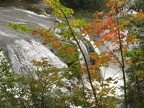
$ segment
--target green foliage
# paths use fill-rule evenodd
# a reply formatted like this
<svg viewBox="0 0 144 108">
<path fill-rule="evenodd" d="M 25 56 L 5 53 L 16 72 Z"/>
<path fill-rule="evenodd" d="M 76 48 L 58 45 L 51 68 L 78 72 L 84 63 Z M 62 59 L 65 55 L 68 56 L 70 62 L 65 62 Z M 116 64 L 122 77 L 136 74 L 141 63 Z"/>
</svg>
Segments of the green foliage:
<svg viewBox="0 0 144 108">
<path fill-rule="evenodd" d="M 143 37 L 143 24 L 144 18 L 143 13 L 131 14 L 133 15 L 127 14 L 119 9 L 123 6 L 123 2 L 120 0 L 117 3 L 117 7 L 115 2 L 111 1 L 107 4 L 108 8 L 111 4 L 112 10 L 107 14 L 103 16 L 104 12 L 96 12 L 96 18 L 91 24 L 87 24 L 85 20 L 73 19 L 72 17 L 73 11 L 69 8 L 64 7 L 60 4 L 59 0 L 44 0 L 53 10 L 53 14 L 58 17 L 65 18 L 62 22 L 58 22 L 57 26 L 52 27 L 47 30 L 47 29 L 42 28 L 34 30 L 25 25 L 21 25 L 9 23 L 8 26 L 20 31 L 29 32 L 33 31 L 33 35 L 41 37 L 44 41 L 43 43 L 44 45 L 48 44 L 54 49 L 56 54 L 65 62 L 68 64 L 68 68 L 59 69 L 49 64 L 45 57 L 42 61 L 38 61 L 33 60 L 32 62 L 37 68 L 37 70 L 28 74 L 24 76 L 20 76 L 16 74 L 9 73 L 9 69 L 7 65 L 1 64 L 6 68 L 1 67 L 2 71 L 6 71 L 5 76 L 9 76 L 6 80 L 2 77 L 1 81 L 3 85 L 1 89 L 2 94 L 5 93 L 6 98 L 3 106 L 6 107 L 5 103 L 7 101 L 11 101 L 8 106 L 20 107 L 24 106 L 27 107 L 58 108 L 56 107 L 62 108 L 71 106 L 81 106 L 85 108 L 117 108 L 117 103 L 116 92 L 115 94 L 116 87 L 110 84 L 116 85 L 118 81 L 110 77 L 104 80 L 101 76 L 99 69 L 101 66 L 108 67 L 108 64 L 111 62 L 119 65 L 120 69 L 123 74 L 125 98 L 125 107 L 127 108 L 127 99 L 131 107 L 135 108 L 139 108 L 143 107 L 143 93 L 144 71 L 143 64 L 144 66 Z M 83 39 L 86 34 L 96 34 L 100 35 L 105 30 L 109 30 L 108 32 L 103 34 L 100 40 L 93 42 L 97 47 L 102 45 L 108 50 L 102 51 L 100 55 L 94 52 L 89 53 L 90 58 L 97 61 L 91 65 L 87 62 L 84 55 L 79 42 Z M 84 0 L 80 3 L 81 0 L 73 0 L 72 2 L 77 5 L 81 5 L 83 8 L 87 7 L 91 7 L 96 0 L 91 0 L 88 5 L 88 1 Z M 125 43 L 135 46 L 138 42 L 140 46 L 131 51 Z M 118 47 L 112 50 L 107 46 L 105 44 L 106 42 Z M 85 63 L 81 65 L 79 55 L 83 53 L 83 58 L 85 61 Z M 126 85 L 125 80 L 126 82 L 125 74 L 127 74 L 128 80 Z M 61 30 L 55 33 L 55 31 L 57 27 Z M 102 22 L 107 18 L 108 22 Z M 122 33 L 128 31 L 128 35 Z M 126 66 L 130 67 L 125 71 Z M 61 88 L 66 90 L 66 92 L 62 91 Z M 7 92 L 7 87 L 11 89 Z M 18 98 L 14 98 L 17 93 Z M 120 52 L 121 57 L 117 56 Z M 8 84 L 12 81 L 12 85 Z M 18 91 L 14 89 L 18 87 Z M 118 18 L 115 14 L 120 16 Z M 16 105 L 14 103 L 20 103 Z M 65 84 L 63 79 L 65 79 Z M 22 99 L 23 97 L 28 97 Z M 116 7 L 116 11 L 114 10 Z M 127 97 L 128 92 L 128 98 Z M 10 100 L 11 99 L 15 101 Z"/>
<path fill-rule="evenodd" d="M 63 57 L 65 62 L 68 63 L 69 63 L 73 61 L 80 61 L 78 60 L 79 58 L 79 52 L 77 51 L 77 47 L 76 46 L 72 44 L 73 45 L 69 44 L 63 44 L 65 45 L 61 46 L 57 54 L 58 56 L 62 56 Z"/>
<path fill-rule="evenodd" d="M 144 25 L 144 18 L 142 12 L 140 11 L 144 9 L 141 6 L 137 7 L 138 5 L 143 4 L 142 1 L 136 0 L 135 5 L 136 6 L 132 7 L 131 6 L 132 10 L 139 12 L 137 15 L 133 14 L 125 16 L 123 25 L 129 30 L 129 34 L 127 38 L 127 42 L 133 46 L 131 51 L 126 51 L 126 57 L 128 57 L 128 60 L 126 61 L 128 64 L 128 68 L 126 69 L 126 73 L 128 78 L 127 82 L 128 94 L 128 102 L 130 107 L 133 108 L 139 108 L 143 107 L 144 99 L 143 87 L 144 87 L 143 83 L 144 81 L 144 67 L 143 69 L 144 61 L 144 46 L 143 41 L 144 43 L 143 37 L 144 29 L 143 31 Z"/>
<path fill-rule="evenodd" d="M 14 97 L 18 95 L 17 92 L 19 92 L 20 89 L 18 88 L 17 83 L 20 79 L 18 75 L 13 73 L 14 72 L 9 71 L 11 70 L 11 67 L 7 59 L 1 56 L 0 57 L 0 103 L 1 101 L 0 107 L 5 108 L 9 107 L 10 105 L 11 107 L 12 108 L 13 108 L 21 106 L 22 105 L 17 104 L 17 105 L 14 103 L 18 103 L 18 100 Z"/>
<path fill-rule="evenodd" d="M 0 55 L 0 72 L 3 72 L 2 75 L 3 76 L 7 74 L 10 70 L 10 65 L 6 59 Z M 2 50 L 1 48 L 0 53 Z"/>
<path fill-rule="evenodd" d="M 74 15 L 75 18 L 79 18 L 90 19 L 94 19 L 95 18 L 94 14 L 95 13 L 90 11 L 84 10 L 79 10 L 81 11 L 76 11 Z M 89 22 L 91 22 L 90 20 Z"/>
<path fill-rule="evenodd" d="M 140 0 L 136 0 L 136 4 L 137 8 L 142 9 L 144 12 L 144 1 Z"/>
<path fill-rule="evenodd" d="M 62 108 L 66 108 L 69 104 L 66 103 L 67 99 L 69 96 L 61 91 L 60 88 L 61 86 L 65 86 L 60 82 L 61 79 L 58 74 L 59 74 L 60 71 L 61 70 L 54 67 L 47 63 L 46 59 L 42 59 L 44 60 L 42 62 L 38 62 L 34 60 L 32 61 L 35 66 L 37 66 L 37 71 L 25 74 L 25 76 L 20 75 L 12 72 L 10 70 L 10 66 L 6 59 L 1 59 L 0 66 L 0 103 L 1 101 L 0 107 L 3 108 L 24 108 L 22 107 L 29 108 L 58 108 L 56 107 Z"/>
<path fill-rule="evenodd" d="M 60 22 L 57 24 L 61 31 L 56 33 L 54 31 L 56 27 L 49 28 L 48 30 L 41 28 L 33 31 L 33 35 L 41 37 L 44 40 L 43 45 L 47 44 L 51 45 L 53 49 L 55 49 L 58 56 L 62 57 L 64 61 L 68 64 L 68 69 L 58 69 L 53 66 L 49 64 L 43 59 L 45 61 L 39 62 L 33 60 L 32 63 L 39 68 L 35 71 L 22 77 L 21 81 L 19 80 L 16 87 L 20 89 L 17 94 L 20 95 L 16 100 L 22 102 L 18 104 L 19 105 L 27 107 L 40 107 L 44 108 L 51 107 L 53 108 L 58 107 L 66 107 L 71 105 L 75 106 L 90 107 L 95 107 L 99 106 L 104 107 L 106 106 L 111 107 L 116 107 L 115 102 L 115 98 L 111 98 L 115 95 L 115 87 L 108 87 L 113 79 L 112 78 L 108 81 L 103 84 L 103 80 L 101 80 L 101 76 L 99 71 L 96 69 L 99 67 L 88 65 L 82 64 L 82 67 L 80 63 L 81 58 L 79 58 L 79 54 L 84 52 L 82 50 L 80 52 L 81 46 L 79 46 L 79 41 L 84 37 L 80 31 L 83 28 L 88 25 L 85 20 L 73 19 L 68 20 L 69 16 L 71 17 L 72 10 L 68 8 L 61 6 L 58 0 L 45 0 L 54 10 L 53 14 L 59 17 L 64 17 L 66 21 Z M 33 29 L 25 25 L 21 25 L 9 23 L 8 26 L 20 31 L 29 32 Z M 62 78 L 66 80 L 70 85 L 62 83 Z M 60 88 L 66 89 L 66 93 L 60 90 Z M 27 98 L 22 101 L 20 101 L 23 96 Z M 99 83 L 93 85 L 93 80 Z M 53 85 L 56 89 L 56 92 L 54 92 Z M 109 99 L 112 99 L 112 102 L 108 102 Z M 21 89 L 20 85 L 24 85 Z M 60 34 L 63 37 L 59 37 Z M 85 63 L 89 63 L 86 60 Z M 16 94 L 12 94 L 13 97 Z M 109 97 L 110 93 L 112 96 Z M 74 42 L 76 44 L 73 44 L 73 40 Z M 84 58 L 85 60 L 85 56 L 83 54 Z"/>
<path fill-rule="evenodd" d="M 144 96 L 143 90 L 144 84 L 143 86 L 144 78 L 144 66 L 143 68 L 144 62 L 144 50 L 139 47 L 137 49 L 136 47 L 133 51 L 129 51 L 127 54 L 128 57 L 130 57 L 129 61 L 131 61 L 129 68 L 126 70 L 128 78 L 128 83 L 127 81 L 128 89 L 128 101 L 130 105 L 131 108 L 139 108 L 143 107 L 144 100 L 143 102 Z"/>
<path fill-rule="evenodd" d="M 144 13 L 144 1 L 142 0 L 136 0 L 131 4 L 130 9 L 131 9 L 138 12 L 143 11 Z"/>
<path fill-rule="evenodd" d="M 25 24 L 15 24 L 10 22 L 6 24 L 8 25 L 7 26 L 12 28 L 16 30 L 18 30 L 22 32 L 31 32 L 35 29 L 29 27 Z"/>
<path fill-rule="evenodd" d="M 70 9 L 65 7 L 60 4 L 59 0 L 42 0 L 49 5 L 53 10 L 52 14 L 56 15 L 54 16 L 65 18 L 65 16 L 67 17 L 71 17 L 73 13 L 74 12 Z M 65 15 L 64 17 L 63 11 L 65 14 Z"/>
<path fill-rule="evenodd" d="M 83 9 L 98 10 L 103 10 L 105 7 L 105 3 L 109 0 L 68 0 L 70 1 L 66 0 L 60 0 L 60 3 L 65 6 L 73 9 Z"/>
</svg>

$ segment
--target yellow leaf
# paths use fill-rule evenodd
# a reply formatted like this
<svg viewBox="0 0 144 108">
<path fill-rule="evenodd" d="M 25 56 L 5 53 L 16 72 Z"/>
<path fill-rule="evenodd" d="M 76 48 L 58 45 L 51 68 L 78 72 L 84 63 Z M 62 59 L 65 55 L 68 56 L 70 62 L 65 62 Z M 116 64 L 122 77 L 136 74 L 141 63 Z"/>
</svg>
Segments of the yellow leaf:
<svg viewBox="0 0 144 108">
<path fill-rule="evenodd" d="M 102 90 L 106 92 L 108 92 L 112 89 L 110 88 L 103 88 Z"/>
<path fill-rule="evenodd" d="M 72 9 L 70 9 L 71 13 L 74 14 L 74 10 Z"/>
<path fill-rule="evenodd" d="M 139 82 L 140 81 L 144 80 L 144 78 L 138 78 Z"/>
</svg>

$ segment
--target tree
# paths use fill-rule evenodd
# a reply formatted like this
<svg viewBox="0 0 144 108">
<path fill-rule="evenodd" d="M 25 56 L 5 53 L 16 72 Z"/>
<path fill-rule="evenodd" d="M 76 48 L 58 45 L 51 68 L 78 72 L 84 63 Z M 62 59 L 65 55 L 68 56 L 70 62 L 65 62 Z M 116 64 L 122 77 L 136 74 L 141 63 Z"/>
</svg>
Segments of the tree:
<svg viewBox="0 0 144 108">
<path fill-rule="evenodd" d="M 55 71 L 61 74 L 63 78 L 65 78 L 70 85 L 66 87 L 70 96 L 66 94 L 66 98 L 60 97 L 58 102 L 63 100 L 64 103 L 68 103 L 68 105 L 87 107 L 102 108 L 116 108 L 117 99 L 115 91 L 116 89 L 117 80 L 112 77 L 105 79 L 104 80 L 100 70 L 101 67 L 109 67 L 109 64 L 114 64 L 119 67 L 120 71 L 123 75 L 123 80 L 124 84 L 122 88 L 124 92 L 124 107 L 127 108 L 128 106 L 128 100 L 134 99 L 137 94 L 133 97 L 129 97 L 129 94 L 134 93 L 143 93 L 140 91 L 143 84 L 143 67 L 142 69 L 143 61 L 143 47 L 137 47 L 137 43 L 143 44 L 143 41 L 140 41 L 140 36 L 143 40 L 143 29 L 144 13 L 140 12 L 133 14 L 124 9 L 129 5 L 130 1 L 128 0 L 125 1 L 121 0 L 111 0 L 105 5 L 112 10 L 108 11 L 110 12 L 104 13 L 103 11 L 95 13 L 96 17 L 91 24 L 87 23 L 83 20 L 75 19 L 72 18 L 73 10 L 65 7 L 60 4 L 59 0 L 42 0 L 45 2 L 51 7 L 53 8 L 53 14 L 66 20 L 58 23 L 58 26 L 47 29 L 41 28 L 34 30 L 33 33 L 36 36 L 40 36 L 43 40 L 43 45 L 49 44 L 55 50 L 56 54 L 60 57 L 67 63 L 69 67 L 65 70 L 59 71 Z M 99 47 L 103 46 L 105 49 L 98 54 L 95 52 L 91 52 L 89 55 L 90 58 L 95 61 L 92 65 L 87 60 L 83 50 L 80 44 L 80 41 L 87 36 L 89 34 L 89 40 L 85 41 L 89 44 L 93 39 L 92 35 L 100 38 L 94 42 L 95 47 Z M 25 25 L 10 24 L 11 27 L 21 30 L 32 31 L 31 29 L 29 30 Z M 33 88 L 32 93 L 37 96 L 37 89 L 39 93 L 43 93 L 41 86 L 43 84 L 43 80 L 37 83 L 40 84 L 40 88 Z M 45 71 L 43 71 L 41 75 L 45 75 L 39 78 L 41 79 L 47 77 Z M 134 79 L 135 84 L 133 87 L 131 82 L 131 78 Z M 61 30 L 58 32 L 54 31 L 57 27 Z M 56 78 L 56 84 L 59 84 L 60 81 Z M 80 60 L 84 60 L 84 64 L 80 64 Z M 125 71 L 127 67 L 130 67 L 130 70 Z M 78 58 L 80 54 L 82 54 L 82 58 Z M 109 86 L 112 82 L 115 86 Z M 136 47 L 134 51 L 130 48 Z M 47 80 L 53 82 L 52 78 Z M 128 82 L 126 79 L 126 74 L 128 77 Z M 136 65 L 131 64 L 136 62 Z M 58 38 L 60 34 L 61 38 Z M 133 88 L 127 88 L 131 86 L 132 87 Z M 143 99 L 143 96 L 140 98 Z M 137 105 L 138 107 L 141 105 Z M 64 85 L 61 86 L 64 87 Z"/>
<path fill-rule="evenodd" d="M 5 108 L 9 107 L 10 108 L 58 108 L 56 107 L 62 108 L 66 108 L 71 105 L 68 105 L 70 104 L 65 102 L 68 101 L 69 101 L 69 95 L 61 91 L 61 88 L 63 88 L 63 91 L 65 85 L 60 82 L 61 78 L 63 78 L 63 77 L 62 73 L 61 76 L 58 75 L 60 71 L 63 71 L 64 73 L 64 69 L 58 69 L 55 67 L 47 63 L 47 59 L 45 58 L 42 59 L 42 61 L 38 61 L 32 60 L 32 62 L 37 68 L 38 69 L 34 71 L 29 73 L 29 72 L 23 76 L 24 75 L 17 74 L 13 72 L 11 72 L 11 67 L 7 59 L 0 56 L 0 102 L 1 102 L 0 107 Z"/>
<path fill-rule="evenodd" d="M 134 1 L 130 7 L 130 9 L 135 10 L 133 11 L 138 11 L 139 12 L 140 11 L 144 12 L 144 1 L 140 0 L 134 0 Z"/>
<path fill-rule="evenodd" d="M 102 45 L 108 49 L 108 52 L 104 52 L 109 54 L 106 56 L 110 56 L 115 57 L 110 60 L 111 62 L 114 60 L 116 60 L 118 62 L 123 73 L 124 87 L 125 97 L 125 107 L 129 106 L 128 105 L 127 98 L 128 97 L 130 101 L 129 101 L 133 108 L 134 107 L 139 107 L 143 106 L 143 104 L 140 100 L 144 100 L 143 99 L 143 93 L 141 99 L 136 99 L 136 97 L 137 95 L 142 92 L 137 90 L 137 89 L 143 87 L 142 83 L 143 81 L 143 75 L 137 73 L 143 73 L 143 68 L 140 68 L 143 60 L 141 59 L 140 58 L 143 57 L 143 49 L 139 48 L 138 47 L 136 43 L 139 43 L 138 41 L 141 39 L 140 43 L 144 43 L 143 42 L 143 15 L 144 15 L 142 11 L 138 11 L 136 14 L 132 14 L 133 12 L 131 14 L 126 12 L 125 7 L 127 7 L 131 3 L 129 0 L 127 1 L 123 1 L 115 0 L 113 1 L 115 2 L 111 1 L 105 5 L 109 6 L 107 7 L 112 6 L 112 10 L 106 15 L 104 15 L 103 19 L 108 19 L 106 20 L 108 21 L 103 23 L 100 18 L 103 13 L 96 13 L 97 17 L 93 22 L 95 24 L 90 25 L 91 29 L 86 28 L 87 30 L 91 30 L 87 32 L 94 34 L 98 34 L 99 35 L 102 31 L 107 30 L 109 31 L 103 33 L 100 41 L 95 43 L 98 46 Z M 113 45 L 119 45 L 119 48 L 116 48 L 111 50 L 109 46 L 106 46 L 106 43 L 110 43 Z M 140 65 L 138 66 L 134 66 L 131 64 L 129 69 L 127 70 L 126 67 L 129 67 L 129 63 L 127 62 L 135 63 L 133 64 L 137 63 Z M 128 84 L 127 86 L 126 79 L 126 70 L 127 72 L 128 71 L 129 80 L 128 78 Z M 131 93 L 134 91 L 133 90 L 138 92 L 133 97 Z M 115 54 L 119 52 L 120 52 L 121 57 L 119 60 L 119 57 Z M 133 47 L 137 48 L 135 50 L 131 50 L 131 48 L 135 48 Z M 139 55 L 140 59 L 134 57 L 138 57 L 137 54 Z M 127 92 L 129 92 L 129 97 L 127 96 Z M 130 57 L 130 58 L 128 61 L 127 58 Z M 133 102 L 130 102 L 132 98 Z M 131 88 L 132 89 L 127 89 L 127 88 Z M 142 79 L 141 80 L 141 81 L 138 80 Z M 131 85 L 134 84 L 134 86 Z"/>
<path fill-rule="evenodd" d="M 102 0 L 104 1 L 98 0 L 68 0 L 70 1 L 66 0 L 60 0 L 60 3 L 65 6 L 69 8 L 76 9 L 87 9 L 96 10 L 100 10 L 105 7 L 105 3 L 109 0 Z"/>
<path fill-rule="evenodd" d="M 128 102 L 130 107 L 133 108 L 139 108 L 143 106 L 143 101 L 144 97 L 143 90 L 144 84 L 143 86 L 144 78 L 144 74 L 143 76 L 144 71 L 143 71 L 144 69 L 142 65 L 143 65 L 143 56 L 144 46 L 143 42 L 144 36 L 143 38 L 144 29 L 143 31 L 144 26 L 143 15 L 143 9 L 142 5 L 144 2 L 136 0 L 134 3 L 135 5 L 130 6 L 130 10 L 131 9 L 139 13 L 136 15 L 141 15 L 136 17 L 137 18 L 141 18 L 136 22 L 134 18 L 132 18 L 130 22 L 134 25 L 130 26 L 128 26 L 129 29 L 133 29 L 135 32 L 136 37 L 140 40 L 138 45 L 132 48 L 133 49 L 125 54 L 130 58 L 128 62 L 129 64 L 129 66 L 126 71 L 128 78 L 127 84 L 128 86 Z"/>
<path fill-rule="evenodd" d="M 132 49 L 134 50 L 127 53 L 128 57 L 130 57 L 130 61 L 128 62 L 131 62 L 129 68 L 126 70 L 128 78 L 128 83 L 127 81 L 128 89 L 128 101 L 131 108 L 139 108 L 143 107 L 143 103 L 144 95 L 143 90 L 144 84 L 143 86 L 144 78 L 144 74 L 143 76 L 144 71 L 143 64 L 143 55 L 144 57 L 143 53 L 144 54 L 143 50 L 144 52 L 143 48 L 142 50 L 141 47 L 136 47 L 138 48 Z"/>
</svg>

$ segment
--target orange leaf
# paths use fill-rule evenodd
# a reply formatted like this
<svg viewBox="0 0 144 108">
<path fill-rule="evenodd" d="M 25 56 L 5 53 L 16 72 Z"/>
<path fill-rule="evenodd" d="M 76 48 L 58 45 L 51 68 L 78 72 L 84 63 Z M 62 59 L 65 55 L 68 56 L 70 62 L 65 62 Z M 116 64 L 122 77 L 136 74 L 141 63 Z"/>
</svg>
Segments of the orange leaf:
<svg viewBox="0 0 144 108">
<path fill-rule="evenodd" d="M 110 7 L 110 4 L 108 3 L 106 3 L 106 7 Z"/>
<path fill-rule="evenodd" d="M 107 81 L 112 81 L 112 78 L 110 77 L 105 80 Z"/>
<path fill-rule="evenodd" d="M 97 18 L 93 20 L 92 23 L 100 22 L 101 21 Z"/>
</svg>

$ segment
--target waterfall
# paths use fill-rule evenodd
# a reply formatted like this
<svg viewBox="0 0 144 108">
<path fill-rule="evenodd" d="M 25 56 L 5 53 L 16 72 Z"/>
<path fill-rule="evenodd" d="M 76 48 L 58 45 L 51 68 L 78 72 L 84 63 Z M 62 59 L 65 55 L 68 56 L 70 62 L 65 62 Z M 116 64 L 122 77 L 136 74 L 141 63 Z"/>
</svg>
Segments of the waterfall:
<svg viewBox="0 0 144 108">
<path fill-rule="evenodd" d="M 42 45 L 39 39 L 36 38 L 29 33 L 23 33 L 12 29 L 7 27 L 7 22 L 12 22 L 20 24 L 26 24 L 31 27 L 41 27 L 48 28 L 52 26 L 54 22 L 53 17 L 49 15 L 45 16 L 43 15 L 39 15 L 35 13 L 30 11 L 12 7 L 0 7 L 0 25 L 3 25 L 1 26 L 0 27 L 0 47 L 3 48 L 3 53 L 5 53 L 8 57 L 11 62 L 13 71 L 21 74 L 24 72 L 30 71 L 30 70 L 34 68 L 34 67 L 31 62 L 34 59 L 39 61 L 43 58 L 47 58 L 49 63 L 59 68 L 64 67 L 68 66 L 62 61 L 48 48 Z"/>
<path fill-rule="evenodd" d="M 8 52 L 11 62 L 13 65 L 13 71 L 16 72 L 25 72 L 30 71 L 27 69 L 33 68 L 33 64 L 29 61 L 32 61 L 34 59 L 37 61 L 41 61 L 42 58 L 47 58 L 49 63 L 52 64 L 52 65 L 58 67 L 56 68 L 66 67 L 66 64 L 61 61 L 58 57 L 54 55 L 54 53 L 50 51 L 51 50 L 47 48 L 34 40 L 29 40 L 29 42 L 24 40 L 16 40 L 13 44 L 7 45 Z"/>
<path fill-rule="evenodd" d="M 45 57 L 48 58 L 48 62 L 53 65 L 59 68 L 63 67 L 67 67 L 67 65 L 56 56 L 49 48 L 42 45 L 40 40 L 35 37 L 34 37 L 29 33 L 23 33 L 12 29 L 7 27 L 7 22 L 12 22 L 20 24 L 26 24 L 31 27 L 42 27 L 47 28 L 51 27 L 54 23 L 55 22 L 54 18 L 50 15 L 45 15 L 47 16 L 41 15 L 39 15 L 35 13 L 30 11 L 12 7 L 0 7 L 0 26 L 0 47 L 4 49 L 3 52 L 4 53 L 6 54 L 11 62 L 12 66 L 12 70 L 18 73 L 22 74 L 23 72 L 30 71 L 31 68 L 33 68 L 33 66 L 31 62 L 33 59 L 40 60 Z M 117 67 L 113 65 L 109 65 L 111 66 L 106 68 L 102 67 L 100 68 L 104 79 L 114 76 L 115 77 L 122 77 L 122 74 L 120 73 L 116 73 L 119 71 Z M 90 42 L 90 44 L 87 44 L 84 39 L 83 41 L 79 41 L 80 45 L 81 46 L 83 50 L 85 55 L 86 55 L 87 61 L 91 61 L 90 60 L 88 56 L 89 53 L 94 51 L 100 54 L 100 52 L 97 48 L 93 47 L 94 42 Z M 119 85 L 122 85 L 122 80 L 119 80 Z M 89 39 L 88 35 L 85 39 Z M 119 91 L 116 93 L 120 93 Z"/>
</svg>

